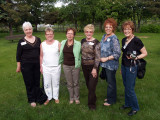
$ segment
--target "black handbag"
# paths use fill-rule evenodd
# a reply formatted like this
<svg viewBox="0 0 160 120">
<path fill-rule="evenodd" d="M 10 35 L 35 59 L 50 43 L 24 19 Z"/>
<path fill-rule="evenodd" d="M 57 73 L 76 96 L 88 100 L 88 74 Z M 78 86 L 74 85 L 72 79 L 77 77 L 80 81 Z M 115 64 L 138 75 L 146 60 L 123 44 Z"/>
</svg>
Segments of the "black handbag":
<svg viewBox="0 0 160 120">
<path fill-rule="evenodd" d="M 143 59 L 138 59 L 137 62 L 138 62 L 137 67 L 137 77 L 140 79 L 144 78 L 144 77 L 146 70 L 146 66 L 147 62 Z"/>
<path fill-rule="evenodd" d="M 107 79 L 106 78 L 105 68 L 102 67 L 102 69 L 100 73 L 100 78 L 103 80 Z"/>
</svg>

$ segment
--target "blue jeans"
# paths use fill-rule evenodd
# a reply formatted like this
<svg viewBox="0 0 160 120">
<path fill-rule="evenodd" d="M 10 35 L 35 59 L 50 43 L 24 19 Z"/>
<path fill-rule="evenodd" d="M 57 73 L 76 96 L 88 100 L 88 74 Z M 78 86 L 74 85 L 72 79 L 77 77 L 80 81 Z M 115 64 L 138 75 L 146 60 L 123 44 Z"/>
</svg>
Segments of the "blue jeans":
<svg viewBox="0 0 160 120">
<path fill-rule="evenodd" d="M 133 109 L 131 110 L 138 111 L 139 109 L 139 107 L 137 98 L 134 90 L 135 86 L 135 84 L 137 73 L 137 66 L 127 67 L 123 65 L 121 65 L 121 69 L 122 73 L 123 82 L 125 89 L 125 105 L 126 107 L 130 107 Z"/>
<path fill-rule="evenodd" d="M 116 76 L 116 70 L 110 70 L 106 68 L 105 67 L 106 75 L 106 80 L 108 84 L 107 89 L 107 103 L 112 104 L 116 103 L 117 94 L 116 81 L 115 74 Z"/>
</svg>

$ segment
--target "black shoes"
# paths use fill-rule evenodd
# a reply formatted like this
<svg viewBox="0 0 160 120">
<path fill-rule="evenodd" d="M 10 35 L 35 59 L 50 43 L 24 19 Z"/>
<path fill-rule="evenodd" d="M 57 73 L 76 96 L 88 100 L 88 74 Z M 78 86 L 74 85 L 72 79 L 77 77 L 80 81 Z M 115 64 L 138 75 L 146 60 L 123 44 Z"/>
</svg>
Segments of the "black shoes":
<svg viewBox="0 0 160 120">
<path fill-rule="evenodd" d="M 131 107 L 125 107 L 127 106 L 123 105 L 118 109 L 123 110 L 129 108 Z"/>
<path fill-rule="evenodd" d="M 132 116 L 136 114 L 137 112 L 138 111 L 131 110 L 128 114 L 128 116 Z"/>
</svg>

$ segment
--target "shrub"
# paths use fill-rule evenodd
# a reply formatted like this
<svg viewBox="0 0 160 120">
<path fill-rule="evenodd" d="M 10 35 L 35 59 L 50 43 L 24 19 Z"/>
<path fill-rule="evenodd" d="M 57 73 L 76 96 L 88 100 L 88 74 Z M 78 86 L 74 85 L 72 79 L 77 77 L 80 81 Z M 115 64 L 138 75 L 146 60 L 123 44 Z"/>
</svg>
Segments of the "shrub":
<svg viewBox="0 0 160 120">
<path fill-rule="evenodd" d="M 148 25 L 142 26 L 140 30 L 141 33 L 160 33 L 160 25 L 156 25 L 150 24 Z"/>
</svg>

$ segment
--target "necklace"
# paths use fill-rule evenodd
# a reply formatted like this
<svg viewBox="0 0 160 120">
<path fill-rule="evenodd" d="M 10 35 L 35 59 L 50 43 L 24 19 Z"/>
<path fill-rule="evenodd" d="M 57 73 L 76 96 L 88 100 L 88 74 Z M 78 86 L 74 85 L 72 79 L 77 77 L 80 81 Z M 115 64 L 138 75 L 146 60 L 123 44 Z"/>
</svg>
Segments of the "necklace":
<svg viewBox="0 0 160 120">
<path fill-rule="evenodd" d="M 70 44 L 69 45 L 67 41 L 67 47 L 69 47 L 73 45 L 73 42 Z"/>
<path fill-rule="evenodd" d="M 126 43 L 127 42 L 131 41 L 134 37 L 134 35 L 131 35 L 133 36 L 129 39 L 129 38 L 126 39 Z"/>
</svg>

